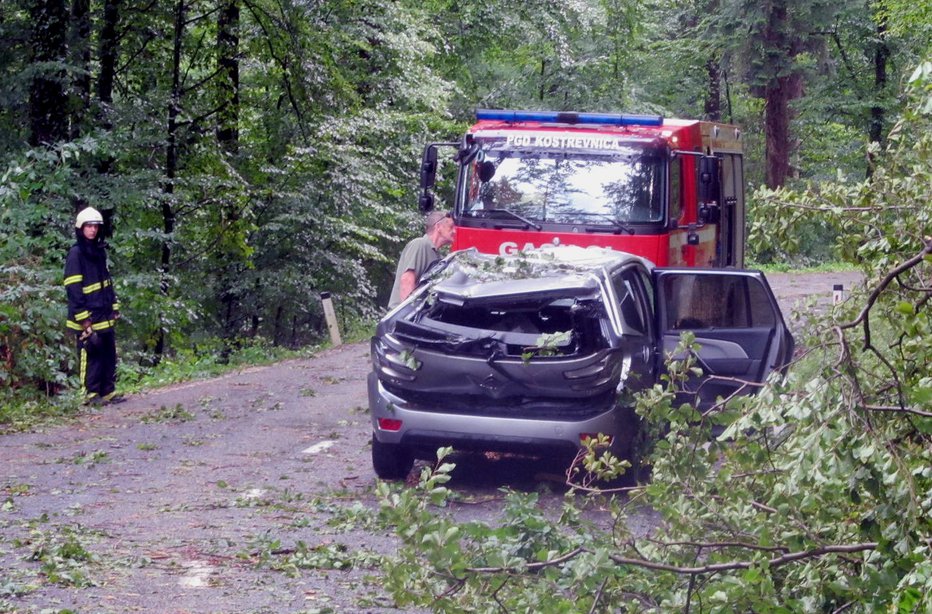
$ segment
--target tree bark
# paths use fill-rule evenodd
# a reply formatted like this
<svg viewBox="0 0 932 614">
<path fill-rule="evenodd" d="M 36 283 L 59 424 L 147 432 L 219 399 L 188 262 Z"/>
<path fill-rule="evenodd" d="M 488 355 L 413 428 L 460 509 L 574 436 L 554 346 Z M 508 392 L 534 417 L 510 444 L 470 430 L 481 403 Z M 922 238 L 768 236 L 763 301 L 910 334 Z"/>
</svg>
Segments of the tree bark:
<svg viewBox="0 0 932 614">
<path fill-rule="evenodd" d="M 217 138 L 223 148 L 230 153 L 236 153 L 238 149 L 238 124 L 240 103 L 239 88 L 239 37 L 240 9 L 238 0 L 226 0 L 220 10 L 218 21 L 218 36 L 217 40 L 219 75 L 219 95 L 221 106 L 218 115 Z"/>
<path fill-rule="evenodd" d="M 29 143 L 33 146 L 58 142 L 67 138 L 67 100 L 65 90 L 66 75 L 60 67 L 66 60 L 66 40 L 68 23 L 65 0 L 35 0 L 30 9 L 32 28 L 31 36 L 32 62 L 35 73 L 30 84 L 29 103 L 30 130 Z"/>
<path fill-rule="evenodd" d="M 69 111 L 71 112 L 69 137 L 74 140 L 79 137 L 83 131 L 90 103 L 90 92 L 91 88 L 90 69 L 91 60 L 90 41 L 91 26 L 90 19 L 90 7 L 89 0 L 72 0 L 71 11 L 71 61 L 74 73 L 72 84 L 73 93 Z"/>
<path fill-rule="evenodd" d="M 174 15 L 173 48 L 171 73 L 172 83 L 167 115 L 165 165 L 162 189 L 162 212 L 164 237 L 162 241 L 160 264 L 160 290 L 163 296 L 168 296 L 170 288 L 169 277 L 171 269 L 172 246 L 175 221 L 175 212 L 173 207 L 175 182 L 178 165 L 178 118 L 181 108 L 182 89 L 181 80 L 181 66 L 183 39 L 187 7 L 184 0 L 179 0 L 175 6 Z M 165 349 L 165 326 L 161 314 L 159 328 L 156 334 L 156 342 L 154 350 L 156 362 L 160 361 Z"/>
<path fill-rule="evenodd" d="M 880 15 L 879 21 L 876 25 L 876 40 L 873 57 L 874 71 L 873 103 L 870 110 L 870 119 L 868 131 L 869 142 L 883 143 L 884 139 L 885 119 L 885 109 L 883 102 L 888 82 L 887 65 L 891 51 L 887 43 L 887 23 L 885 15 Z M 872 177 L 875 164 L 874 155 L 869 153 L 866 177 Z"/>
<path fill-rule="evenodd" d="M 720 121 L 722 116 L 721 68 L 718 60 L 710 57 L 706 62 L 706 68 L 708 83 L 707 93 L 704 106 L 704 114 L 706 119 L 712 121 Z"/>
<path fill-rule="evenodd" d="M 103 10 L 103 18 L 99 38 L 99 54 L 100 70 L 97 82 L 97 97 L 100 104 L 101 122 L 105 129 L 112 128 L 112 111 L 113 95 L 119 40 L 117 33 L 117 29 L 119 21 L 119 8 L 120 0 L 105 0 Z"/>
<path fill-rule="evenodd" d="M 772 79 L 765 88 L 765 126 L 766 148 L 766 185 L 773 189 L 783 186 L 791 174 L 790 158 L 793 148 L 793 144 L 790 124 L 792 113 L 790 105 L 791 101 L 796 98 L 800 79 L 796 74 Z"/>
<path fill-rule="evenodd" d="M 795 148 L 790 127 L 792 116 L 791 102 L 801 95 L 802 85 L 801 75 L 793 71 L 791 64 L 798 50 L 788 23 L 788 10 L 786 0 L 778 0 L 770 6 L 768 23 L 763 32 L 765 49 L 772 50 L 770 55 L 779 55 L 772 58 L 771 73 L 764 86 L 765 113 L 766 161 L 766 183 L 769 188 L 782 187 L 791 174 L 790 156 Z"/>
<path fill-rule="evenodd" d="M 239 137 L 238 124 L 240 103 L 239 90 L 239 33 L 240 13 L 239 0 L 224 0 L 219 12 L 217 34 L 218 82 L 219 111 L 217 117 L 216 135 L 222 151 L 234 156 L 239 151 Z M 224 345 L 221 355 L 222 362 L 226 362 L 237 334 L 238 312 L 242 294 L 235 288 L 242 268 L 235 253 L 221 253 L 220 300 L 224 307 L 223 328 L 222 334 Z M 238 198 L 226 198 L 221 208 L 221 232 L 236 233 L 239 221 Z"/>
</svg>

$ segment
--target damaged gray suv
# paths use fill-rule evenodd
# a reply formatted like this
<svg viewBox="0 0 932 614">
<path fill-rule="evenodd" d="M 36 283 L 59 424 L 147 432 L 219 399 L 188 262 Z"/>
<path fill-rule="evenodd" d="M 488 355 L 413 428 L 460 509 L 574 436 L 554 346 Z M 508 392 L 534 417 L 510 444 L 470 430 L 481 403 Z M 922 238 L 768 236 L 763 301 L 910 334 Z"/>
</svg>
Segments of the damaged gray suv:
<svg viewBox="0 0 932 614">
<path fill-rule="evenodd" d="M 372 372 L 368 378 L 368 394 L 373 426 L 372 457 L 375 473 L 382 479 L 403 479 L 417 458 L 435 458 L 437 447 L 450 446 L 457 450 L 522 452 L 537 455 L 578 451 L 585 440 L 600 433 L 609 436 L 613 453 L 628 459 L 639 422 L 625 395 L 653 385 L 664 368 L 664 356 L 675 348 L 683 331 L 692 331 L 700 347 L 696 355 L 704 375 L 690 384 L 700 407 L 747 388 L 741 382 L 760 382 L 789 363 L 794 343 L 763 273 L 731 269 L 656 268 L 643 258 L 607 249 L 565 246 L 529 251 L 506 257 L 481 254 L 472 249 L 454 253 L 438 263 L 411 297 L 384 317 L 371 341 Z"/>
</svg>

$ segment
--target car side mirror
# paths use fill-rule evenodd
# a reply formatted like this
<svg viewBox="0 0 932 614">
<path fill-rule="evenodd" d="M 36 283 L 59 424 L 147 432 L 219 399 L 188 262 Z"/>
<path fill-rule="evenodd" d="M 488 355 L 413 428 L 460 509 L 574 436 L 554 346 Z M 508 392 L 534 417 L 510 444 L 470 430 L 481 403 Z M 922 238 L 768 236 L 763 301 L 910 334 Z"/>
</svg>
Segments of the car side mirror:
<svg viewBox="0 0 932 614">
<path fill-rule="evenodd" d="M 427 145 L 424 150 L 420 172 L 420 189 L 425 190 L 431 189 L 435 185 L 437 169 L 437 159 L 438 157 L 436 145 L 432 143 Z"/>
<path fill-rule="evenodd" d="M 433 194 L 425 189 L 420 195 L 418 201 L 418 206 L 420 211 L 424 213 L 430 212 L 434 209 L 435 205 L 435 198 Z"/>
<path fill-rule="evenodd" d="M 418 200 L 418 205 L 421 212 L 425 213 L 434 209 L 434 197 L 431 191 L 436 182 L 437 164 L 437 149 L 435 144 L 431 143 L 426 146 L 424 150 L 420 171 L 420 185 L 421 193 Z"/>
</svg>

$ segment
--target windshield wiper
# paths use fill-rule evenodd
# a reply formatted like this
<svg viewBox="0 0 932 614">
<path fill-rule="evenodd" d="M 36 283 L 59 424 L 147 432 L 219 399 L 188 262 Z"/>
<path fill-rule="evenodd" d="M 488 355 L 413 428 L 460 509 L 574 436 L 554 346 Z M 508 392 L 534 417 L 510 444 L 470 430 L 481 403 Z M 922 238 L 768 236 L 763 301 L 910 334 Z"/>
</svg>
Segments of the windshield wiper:
<svg viewBox="0 0 932 614">
<path fill-rule="evenodd" d="M 584 229 L 588 232 L 600 232 L 604 230 L 604 226 L 611 226 L 616 234 L 617 234 L 623 231 L 632 235 L 636 233 L 635 229 L 610 216 L 602 215 L 598 215 L 599 219 L 603 220 L 607 223 L 596 226 L 588 226 Z"/>
<path fill-rule="evenodd" d="M 531 227 L 538 231 L 542 229 L 541 225 L 509 209 L 503 208 L 489 208 L 489 209 L 480 210 L 488 213 L 502 213 L 506 214 L 514 219 L 519 221 L 530 227 Z"/>
</svg>

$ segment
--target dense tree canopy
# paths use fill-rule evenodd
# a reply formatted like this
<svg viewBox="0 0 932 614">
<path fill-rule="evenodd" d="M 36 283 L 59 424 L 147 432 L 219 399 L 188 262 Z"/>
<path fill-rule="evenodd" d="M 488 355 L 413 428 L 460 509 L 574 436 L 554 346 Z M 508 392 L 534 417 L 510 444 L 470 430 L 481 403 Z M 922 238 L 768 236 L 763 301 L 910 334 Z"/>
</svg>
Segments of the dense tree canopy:
<svg viewBox="0 0 932 614">
<path fill-rule="evenodd" d="M 857 154 L 866 138 L 881 139 L 901 104 L 893 92 L 902 72 L 914 63 L 922 31 L 887 25 L 922 20 L 913 7 L 890 5 L 684 3 L 656 7 L 622 1 L 502 3 L 429 2 L 334 2 L 299 4 L 272 1 L 204 0 L 170 3 L 19 0 L 4 4 L 0 27 L 10 52 L 1 60 L 0 150 L 7 159 L 2 191 L 3 219 L 18 222 L 3 251 L 3 262 L 26 264 L 31 273 L 55 271 L 73 212 L 88 202 L 105 211 L 112 222 L 114 257 L 139 358 L 152 361 L 194 336 L 217 336 L 229 347 L 241 338 L 261 336 L 286 345 L 306 343 L 322 331 L 316 292 L 330 289 L 349 313 L 371 315 L 382 302 L 395 250 L 413 223 L 412 178 L 420 145 L 429 139 L 453 137 L 477 106 L 654 112 L 677 116 L 722 118 L 745 126 L 754 150 L 749 161 L 752 183 L 783 184 L 789 176 L 833 176 L 824 164 L 849 151 L 838 170 L 856 176 L 866 171 Z"/>
</svg>

